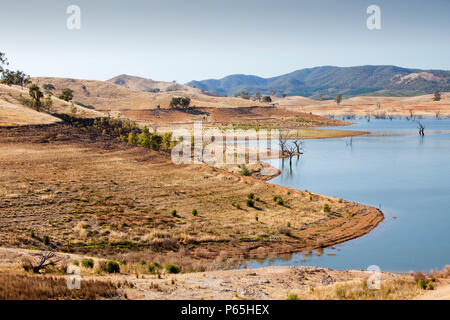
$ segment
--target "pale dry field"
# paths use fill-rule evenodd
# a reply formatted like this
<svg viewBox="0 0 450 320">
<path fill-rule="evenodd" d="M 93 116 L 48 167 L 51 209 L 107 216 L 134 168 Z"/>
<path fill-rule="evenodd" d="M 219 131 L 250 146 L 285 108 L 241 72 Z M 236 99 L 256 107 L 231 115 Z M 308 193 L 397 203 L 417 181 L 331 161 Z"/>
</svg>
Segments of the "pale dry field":
<svg viewBox="0 0 450 320">
<path fill-rule="evenodd" d="M 379 114 L 383 114 L 397 116 L 410 116 L 412 114 L 416 116 L 425 116 L 434 117 L 438 115 L 442 117 L 446 117 L 450 116 L 450 93 L 441 93 L 441 101 L 432 101 L 433 94 L 411 97 L 380 97 L 362 96 L 345 99 L 338 105 L 332 100 L 320 101 L 298 96 L 294 96 L 283 98 L 274 98 L 274 102 L 281 108 L 289 110 L 295 110 L 303 112 L 311 112 L 314 114 L 325 116 L 334 116 L 338 117 L 351 115 L 362 116 L 375 116 Z"/>
</svg>

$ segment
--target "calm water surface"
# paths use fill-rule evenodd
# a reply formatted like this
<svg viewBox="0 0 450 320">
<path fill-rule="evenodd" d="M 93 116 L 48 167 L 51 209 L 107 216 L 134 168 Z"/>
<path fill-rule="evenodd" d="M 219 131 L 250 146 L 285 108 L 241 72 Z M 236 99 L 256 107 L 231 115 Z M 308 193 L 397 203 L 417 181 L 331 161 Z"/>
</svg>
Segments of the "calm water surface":
<svg viewBox="0 0 450 320">
<path fill-rule="evenodd" d="M 311 140 L 305 140 L 305 153 L 300 159 L 294 158 L 292 172 L 290 172 L 288 160 L 275 159 L 268 163 L 282 170 L 282 174 L 271 181 L 272 183 L 345 199 L 370 205 L 381 209 L 385 215 L 385 220 L 375 229 L 364 236 L 324 250 L 323 254 L 314 251 L 312 255 L 306 255 L 301 253 L 270 260 L 249 261 L 248 266 L 259 267 L 270 265 L 310 265 L 340 269 L 365 269 L 370 265 L 377 265 L 384 271 L 407 272 L 411 270 L 429 271 L 434 268 L 441 268 L 450 262 L 450 119 L 420 119 L 424 123 L 426 136 L 422 138 L 417 135 L 417 123 L 406 119 L 383 120 L 355 120 L 359 123 L 349 128 L 372 131 L 371 135 L 353 138 L 350 145 L 350 138 Z"/>
</svg>

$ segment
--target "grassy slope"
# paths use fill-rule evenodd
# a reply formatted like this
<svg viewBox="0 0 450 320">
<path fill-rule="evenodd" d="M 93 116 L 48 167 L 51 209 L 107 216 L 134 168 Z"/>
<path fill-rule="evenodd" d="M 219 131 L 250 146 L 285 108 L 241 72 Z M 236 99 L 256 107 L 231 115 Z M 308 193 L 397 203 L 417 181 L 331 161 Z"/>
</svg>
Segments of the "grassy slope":
<svg viewBox="0 0 450 320">
<path fill-rule="evenodd" d="M 18 86 L 9 86 L 0 84 L 0 126 L 30 125 L 49 124 L 59 122 L 59 119 L 44 112 L 38 112 L 30 108 L 31 100 L 27 88 L 22 88 Z M 64 113 L 69 114 L 72 110 L 72 105 L 53 96 L 52 99 L 52 106 L 51 111 L 55 113 Z M 98 117 L 104 115 L 96 111 L 77 106 L 75 110 L 77 117 Z M 44 99 L 41 99 L 43 104 Z"/>
</svg>

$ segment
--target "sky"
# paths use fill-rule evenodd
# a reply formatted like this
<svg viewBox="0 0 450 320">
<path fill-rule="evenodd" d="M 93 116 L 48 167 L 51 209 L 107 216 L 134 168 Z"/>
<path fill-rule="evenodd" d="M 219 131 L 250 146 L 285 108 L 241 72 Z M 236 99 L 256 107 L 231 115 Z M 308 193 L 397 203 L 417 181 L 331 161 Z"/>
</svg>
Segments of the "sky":
<svg viewBox="0 0 450 320">
<path fill-rule="evenodd" d="M 413 0 L 323 0 L 308 1 L 296 0 L 132 0 L 125 1 L 109 0 L 33 0 L 3 1 L 0 5 L 0 52 L 5 52 L 13 69 L 20 69 L 33 76 L 50 76 L 102 80 L 106 80 L 120 74 L 129 74 L 162 81 L 177 81 L 181 83 L 212 78 L 220 78 L 232 74 L 252 74 L 264 77 L 276 76 L 304 68 L 327 65 L 344 66 L 367 65 L 394 65 L 412 68 L 450 70 L 450 0 L 417 1 Z M 366 22 L 369 16 L 366 11 L 369 5 L 378 5 L 381 13 L 381 30 L 368 30 Z M 81 13 L 80 30 L 68 30 L 66 22 L 70 15 L 65 12 L 70 5 L 78 5 Z"/>
</svg>

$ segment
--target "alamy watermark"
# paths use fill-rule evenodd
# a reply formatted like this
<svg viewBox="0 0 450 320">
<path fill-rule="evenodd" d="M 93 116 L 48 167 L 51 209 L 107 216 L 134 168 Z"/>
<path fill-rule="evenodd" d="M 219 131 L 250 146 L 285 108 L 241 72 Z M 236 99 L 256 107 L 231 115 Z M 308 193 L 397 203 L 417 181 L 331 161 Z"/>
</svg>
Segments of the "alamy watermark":
<svg viewBox="0 0 450 320">
<path fill-rule="evenodd" d="M 366 282 L 367 288 L 371 290 L 379 290 L 381 287 L 381 270 L 379 266 L 375 265 L 369 265 L 371 266 L 367 267 L 367 271 L 369 271 L 372 273 L 369 277 Z"/>
<path fill-rule="evenodd" d="M 369 16 L 366 21 L 366 25 L 369 30 L 380 30 L 381 28 L 381 10 L 379 6 L 377 5 L 371 5 L 367 8 L 366 12 Z"/>
<path fill-rule="evenodd" d="M 66 25 L 68 30 L 80 30 L 81 28 L 81 10 L 79 6 L 77 5 L 71 5 L 67 7 L 66 12 L 69 16 L 66 21 Z"/>
<path fill-rule="evenodd" d="M 194 122 L 193 130 L 183 129 L 177 129 L 172 132 L 172 140 L 176 143 L 171 152 L 172 160 L 174 164 L 198 164 L 205 163 L 211 165 L 238 164 L 258 164 L 262 159 L 266 159 L 271 156 L 273 152 L 278 152 L 277 150 L 273 150 L 272 146 L 277 144 L 281 132 L 277 129 L 233 129 L 203 128 L 201 120 Z"/>
<path fill-rule="evenodd" d="M 71 275 L 67 278 L 67 288 L 71 290 L 80 290 L 81 288 L 81 271 L 80 267 L 74 265 L 70 265 L 67 269 L 67 273 Z"/>
</svg>

